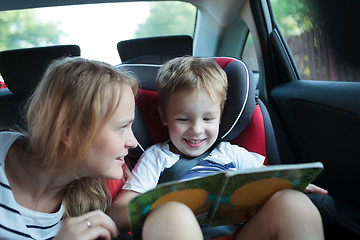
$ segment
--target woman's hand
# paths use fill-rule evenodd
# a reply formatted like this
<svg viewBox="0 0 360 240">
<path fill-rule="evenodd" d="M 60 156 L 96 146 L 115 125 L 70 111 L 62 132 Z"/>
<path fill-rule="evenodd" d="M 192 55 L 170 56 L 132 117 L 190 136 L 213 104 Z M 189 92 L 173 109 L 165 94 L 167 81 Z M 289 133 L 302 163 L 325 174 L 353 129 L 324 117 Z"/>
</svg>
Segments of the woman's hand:
<svg viewBox="0 0 360 240">
<path fill-rule="evenodd" d="M 55 236 L 54 240 L 70 239 L 77 240 L 90 240 L 99 238 L 109 240 L 118 236 L 119 233 L 117 229 L 116 225 L 112 219 L 107 215 L 100 210 L 96 210 L 85 214 L 81 216 L 77 217 L 69 218 L 64 220 L 61 228 L 57 235 Z"/>
<path fill-rule="evenodd" d="M 324 195 L 328 194 L 328 191 L 327 190 L 313 184 L 310 184 L 305 188 L 304 193 L 320 193 L 318 194 Z"/>
</svg>

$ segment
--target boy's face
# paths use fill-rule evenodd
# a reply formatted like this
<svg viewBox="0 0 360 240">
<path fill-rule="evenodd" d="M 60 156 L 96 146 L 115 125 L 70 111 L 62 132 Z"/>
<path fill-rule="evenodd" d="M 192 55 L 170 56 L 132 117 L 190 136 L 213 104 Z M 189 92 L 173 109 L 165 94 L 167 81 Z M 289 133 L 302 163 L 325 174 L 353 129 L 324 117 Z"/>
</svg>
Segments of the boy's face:
<svg viewBox="0 0 360 240">
<path fill-rule="evenodd" d="M 203 153 L 213 145 L 217 138 L 219 130 L 221 111 L 220 105 L 221 103 L 219 98 L 211 99 L 207 92 L 203 90 L 190 92 L 188 91 L 180 90 L 170 96 L 165 113 L 160 108 L 160 114 L 163 124 L 168 126 L 169 134 L 171 140 L 174 145 L 171 149 L 174 153 L 183 154 L 193 157 L 201 155 Z"/>
</svg>

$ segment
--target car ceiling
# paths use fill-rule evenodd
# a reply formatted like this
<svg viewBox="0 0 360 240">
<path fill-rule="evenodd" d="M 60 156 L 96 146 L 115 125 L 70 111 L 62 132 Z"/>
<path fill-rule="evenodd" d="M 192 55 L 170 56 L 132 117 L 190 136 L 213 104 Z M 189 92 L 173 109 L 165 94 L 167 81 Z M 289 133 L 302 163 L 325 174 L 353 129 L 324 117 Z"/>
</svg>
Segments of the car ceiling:
<svg viewBox="0 0 360 240">
<path fill-rule="evenodd" d="M 196 6 L 201 9 L 206 10 L 219 24 L 223 26 L 227 26 L 235 22 L 238 16 L 240 10 L 246 0 L 185 0 L 185 2 L 188 2 Z M 7 10 L 24 9 L 31 8 L 44 7 L 55 6 L 70 5 L 85 4 L 100 3 L 123 2 L 136 2 L 141 0 L 75 0 L 30 0 L 2 0 L 0 4 L 0 11 Z M 161 0 L 148 0 L 151 1 L 163 1 Z M 166 0 L 169 1 L 174 1 L 172 0 Z"/>
</svg>

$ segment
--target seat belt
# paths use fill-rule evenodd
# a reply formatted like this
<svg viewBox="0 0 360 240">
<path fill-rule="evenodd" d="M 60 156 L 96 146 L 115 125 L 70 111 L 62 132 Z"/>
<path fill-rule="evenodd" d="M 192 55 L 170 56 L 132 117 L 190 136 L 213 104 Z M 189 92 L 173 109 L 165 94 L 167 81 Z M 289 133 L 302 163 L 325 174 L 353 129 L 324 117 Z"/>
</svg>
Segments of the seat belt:
<svg viewBox="0 0 360 240">
<path fill-rule="evenodd" d="M 163 174 L 161 175 L 159 179 L 158 184 L 171 181 L 178 180 L 183 176 L 191 169 L 195 166 L 201 161 L 209 155 L 212 151 L 219 143 L 217 140 L 209 149 L 202 154 L 196 157 L 190 157 L 185 155 L 181 155 L 179 159 L 174 165 L 169 168 L 164 170 Z"/>
</svg>

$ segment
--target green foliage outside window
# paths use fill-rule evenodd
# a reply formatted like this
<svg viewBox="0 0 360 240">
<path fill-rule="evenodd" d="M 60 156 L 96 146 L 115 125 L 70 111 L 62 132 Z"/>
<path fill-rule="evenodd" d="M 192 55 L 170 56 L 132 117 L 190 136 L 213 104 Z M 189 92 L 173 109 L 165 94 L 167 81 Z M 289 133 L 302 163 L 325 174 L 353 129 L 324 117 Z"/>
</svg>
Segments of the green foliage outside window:
<svg viewBox="0 0 360 240">
<path fill-rule="evenodd" d="M 0 12 L 0 51 L 9 49 L 13 49 L 31 47 L 44 45 L 59 44 L 59 38 L 62 32 L 59 29 L 55 23 L 44 23 L 40 21 L 36 18 L 35 13 L 31 10 L 23 10 L 21 11 L 16 11 Z"/>
<path fill-rule="evenodd" d="M 358 67 L 350 65 L 341 59 L 335 56 L 334 48 L 332 46 L 329 35 L 325 26 L 324 21 L 320 7 L 324 6 L 313 0 L 271 0 L 271 5 L 275 19 L 288 45 L 300 75 L 301 79 L 308 80 L 344 81 L 360 81 L 360 71 Z"/>
<path fill-rule="evenodd" d="M 155 3 L 151 3 L 150 8 L 150 14 L 144 23 L 139 25 L 137 30 L 135 33 L 135 37 L 139 38 L 140 37 L 161 36 L 166 35 L 188 35 L 193 36 L 195 24 L 196 12 L 196 8 L 192 5 L 187 3 L 179 2 L 157 2 Z"/>
</svg>

